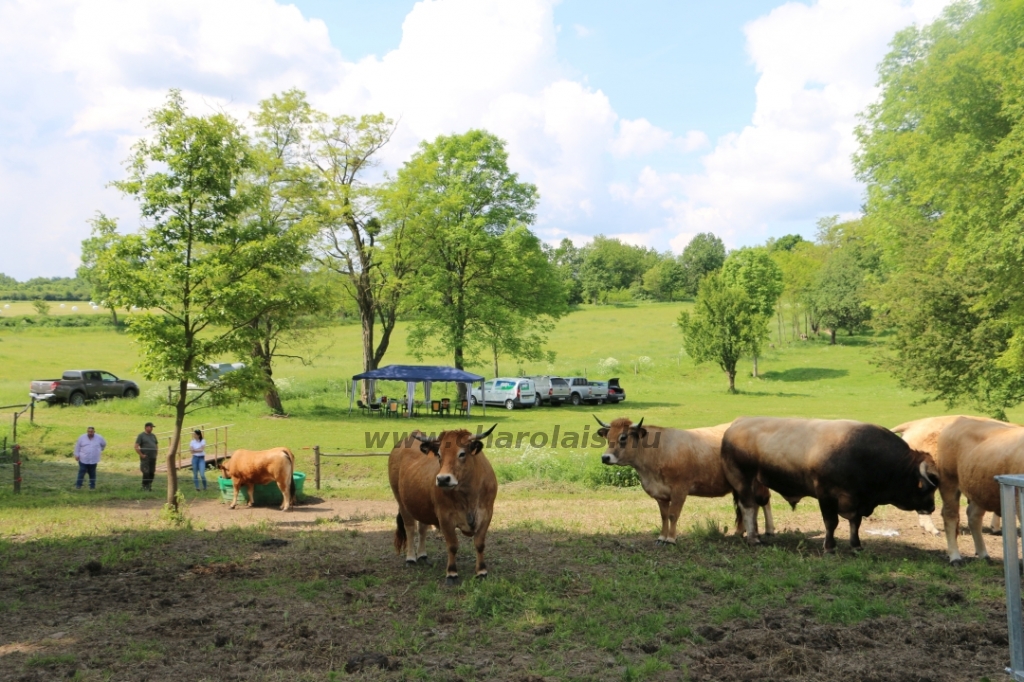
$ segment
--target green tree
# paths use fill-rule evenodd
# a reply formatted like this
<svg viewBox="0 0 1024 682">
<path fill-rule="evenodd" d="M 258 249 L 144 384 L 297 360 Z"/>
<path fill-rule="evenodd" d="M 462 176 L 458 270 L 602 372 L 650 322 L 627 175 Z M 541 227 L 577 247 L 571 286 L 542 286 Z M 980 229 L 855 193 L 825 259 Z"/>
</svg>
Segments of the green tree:
<svg viewBox="0 0 1024 682">
<path fill-rule="evenodd" d="M 684 336 L 684 349 L 696 363 L 714 362 L 727 374 L 730 393 L 736 393 L 735 382 L 737 364 L 743 355 L 747 353 L 757 338 L 763 335 L 766 324 L 764 316 L 758 313 L 754 303 L 741 287 L 727 285 L 721 275 L 713 272 L 702 281 L 698 291 L 693 314 L 682 312 L 678 320 L 678 324 Z"/>
<path fill-rule="evenodd" d="M 866 217 L 875 231 L 887 277 L 882 290 L 893 313 L 882 316 L 904 342 L 897 345 L 897 377 L 949 405 L 972 404 L 998 415 L 1022 399 L 1012 351 L 1024 334 L 1024 257 L 1019 246 L 1023 204 L 1019 199 L 1024 167 L 1024 108 L 1020 85 L 1024 74 L 1019 48 L 1024 4 L 1010 0 L 952 4 L 933 25 L 900 31 L 879 68 L 881 96 L 866 112 L 858 132 L 861 148 L 856 160 L 859 177 L 868 185 Z M 958 367 L 964 379 L 956 383 L 946 380 L 950 368 Z M 931 345 L 926 348 L 912 339 L 913 333 L 925 333 Z M 922 320 L 918 311 L 935 310 L 934 320 Z"/>
<path fill-rule="evenodd" d="M 509 170 L 503 141 L 486 131 L 472 130 L 460 135 L 443 136 L 421 144 L 419 151 L 398 171 L 395 189 L 408 198 L 406 234 L 420 264 L 409 293 L 418 315 L 409 334 L 410 348 L 417 356 L 437 351 L 451 352 L 455 367 L 462 369 L 473 352 L 484 347 L 485 337 L 480 328 L 494 319 L 494 311 L 502 307 L 528 321 L 543 315 L 559 316 L 565 308 L 565 294 L 558 277 L 535 236 L 525 226 L 533 221 L 537 197 L 536 188 Z"/>
<path fill-rule="evenodd" d="M 642 283 L 643 274 L 651 268 L 659 259 L 657 252 L 652 249 L 626 244 L 617 239 L 598 235 L 586 249 L 583 262 L 580 268 L 580 279 L 584 299 L 594 303 L 602 301 L 608 292 L 629 289 L 635 285 Z"/>
<path fill-rule="evenodd" d="M 782 323 L 787 313 L 793 329 L 793 340 L 809 333 L 809 317 L 811 309 L 811 300 L 817 275 L 824 258 L 823 249 L 819 245 L 805 241 L 800 241 L 791 250 L 777 249 L 771 252 L 771 256 L 778 266 L 782 274 L 783 290 L 779 301 L 778 314 Z M 803 317 L 804 328 L 802 332 L 800 326 Z"/>
<path fill-rule="evenodd" d="M 380 269 L 382 264 L 380 242 L 383 237 L 378 202 L 381 190 L 365 177 L 376 166 L 378 152 L 389 142 L 396 124 L 382 114 L 368 114 L 357 118 L 347 115 L 331 117 L 314 111 L 311 115 L 313 123 L 308 135 L 307 156 L 316 174 L 316 207 L 322 231 L 320 262 L 345 277 L 347 294 L 352 298 L 358 311 L 362 328 L 363 372 L 377 368 L 388 348 L 396 319 L 388 309 L 382 310 L 377 295 L 382 286 Z M 364 396 L 372 402 L 372 382 L 366 381 L 363 386 Z M 378 340 L 374 334 L 377 321 L 383 326 Z M 401 290 L 390 287 L 392 293 Z"/>
<path fill-rule="evenodd" d="M 39 315 L 48 315 L 50 310 L 50 304 L 43 300 L 36 300 L 31 303 L 33 307 Z"/>
<path fill-rule="evenodd" d="M 116 307 L 111 300 L 108 270 L 109 260 L 115 244 L 119 238 L 116 221 L 100 213 L 90 221 L 92 228 L 90 237 L 82 241 L 81 250 L 81 263 L 75 275 L 89 284 L 93 299 L 110 310 L 114 324 L 118 322 Z"/>
<path fill-rule="evenodd" d="M 262 221 L 245 219 L 260 200 L 260 189 L 247 181 L 256 164 L 249 141 L 236 122 L 222 113 L 201 117 L 189 115 L 179 91 L 171 91 L 165 104 L 151 113 L 148 126 L 152 134 L 135 145 L 128 164 L 129 178 L 112 184 L 139 203 L 143 224 L 139 231 L 117 240 L 108 273 L 113 303 L 137 306 L 148 312 L 132 315 L 128 326 L 141 351 L 140 371 L 147 379 L 175 382 L 175 424 L 168 456 L 168 504 L 176 508 L 177 479 L 176 455 L 186 414 L 199 406 L 200 400 L 223 398 L 228 390 L 254 378 L 252 371 L 234 372 L 200 391 L 190 392 L 187 385 L 203 383 L 205 365 L 226 356 L 243 357 L 252 350 L 245 330 L 253 319 L 240 319 L 230 311 L 241 308 L 259 292 L 261 268 L 267 263 L 284 262 L 292 245 Z"/>
<path fill-rule="evenodd" d="M 733 252 L 727 257 L 722 267 L 721 276 L 726 285 L 739 287 L 746 293 L 754 308 L 755 313 L 764 319 L 764 324 L 758 327 L 763 333 L 758 336 L 752 336 L 749 351 L 753 358 L 753 376 L 758 377 L 758 359 L 764 343 L 769 338 L 768 323 L 776 309 L 776 305 L 783 289 L 783 280 L 782 271 L 764 248 L 744 248 Z"/>
<path fill-rule="evenodd" d="M 828 259 L 817 275 L 812 294 L 812 306 L 816 319 L 830 331 L 830 344 L 835 345 L 837 327 L 846 328 L 851 334 L 870 318 L 870 310 L 864 303 L 864 274 L 856 259 L 856 254 L 853 249 L 839 248 Z"/>
<path fill-rule="evenodd" d="M 671 301 L 684 294 L 686 278 L 686 271 L 677 258 L 665 253 L 658 262 L 643 274 L 643 287 L 648 297 L 661 301 Z"/>
<path fill-rule="evenodd" d="M 704 277 L 721 269 L 726 259 L 726 251 L 723 241 L 711 233 L 700 233 L 695 236 L 684 249 L 679 259 L 680 264 L 684 271 L 684 290 L 687 296 L 693 296 L 697 294 L 700 282 Z"/>
<path fill-rule="evenodd" d="M 556 248 L 544 245 L 545 252 L 548 256 L 549 261 L 555 268 L 566 292 L 566 300 L 569 305 L 577 305 L 583 302 L 583 288 L 580 276 L 582 266 L 586 258 L 588 246 L 576 247 L 570 239 L 564 237 Z"/>
</svg>

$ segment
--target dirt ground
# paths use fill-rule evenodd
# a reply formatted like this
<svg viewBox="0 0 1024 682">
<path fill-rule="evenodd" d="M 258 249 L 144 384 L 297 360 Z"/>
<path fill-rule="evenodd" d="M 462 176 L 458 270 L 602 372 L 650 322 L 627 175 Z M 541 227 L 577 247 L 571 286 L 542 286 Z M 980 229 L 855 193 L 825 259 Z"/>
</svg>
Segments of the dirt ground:
<svg viewBox="0 0 1024 682">
<path fill-rule="evenodd" d="M 688 630 L 625 638 L 615 651 L 563 638 L 550 620 L 534 625 L 525 615 L 492 627 L 485 616 L 467 616 L 463 604 L 482 597 L 471 586 L 444 589 L 441 538 L 431 533 L 431 565 L 406 568 L 392 549 L 394 502 L 309 499 L 289 514 L 272 508 L 230 510 L 217 500 L 195 501 L 187 512 L 201 531 L 135 531 L 89 540 L 11 543 L 0 573 L 0 680 L 258 680 L 403 679 L 540 681 L 560 679 L 941 681 L 999 679 L 1009 661 L 1005 607 L 996 597 L 976 597 L 953 578 L 941 599 L 981 609 L 982 617 L 933 612 L 924 601 L 902 617 L 881 615 L 849 625 L 824 623 L 799 602 L 761 612 L 754 618 L 711 618 L 721 594 L 697 580 L 691 601 L 658 607 L 687 614 Z M 652 533 L 621 532 L 614 520 L 640 503 L 655 518 L 654 502 L 638 498 L 592 504 L 583 496 L 577 501 L 512 498 L 499 502 L 488 548 L 492 582 L 527 570 L 539 581 L 564 582 L 570 573 L 580 586 L 607 576 L 608 566 L 591 558 L 610 554 L 675 570 L 694 558 L 695 546 L 683 535 L 679 548 L 656 549 Z M 866 551 L 888 559 L 945 562 L 945 541 L 921 532 L 915 516 L 887 508 L 861 527 Z M 844 561 L 848 548 L 837 557 L 820 557 L 821 521 L 813 504 L 804 503 L 798 512 L 776 511 L 780 533 L 772 543 L 788 553 L 807 553 L 807 562 Z M 755 552 L 729 536 L 721 541 L 724 565 Z M 108 507 L 106 514 L 137 515 L 146 505 Z M 577 512 L 589 535 L 582 545 L 576 538 L 572 518 Z M 1001 537 L 985 535 L 990 554 L 1001 559 Z M 1001 584 L 1001 570 L 994 568 L 980 578 L 986 585 Z M 464 541 L 459 563 L 463 572 L 471 570 L 472 557 Z M 961 553 L 974 555 L 969 537 L 961 537 Z M 654 655 L 659 666 L 639 667 Z M 725 526 L 720 504 L 712 508 Z M 560 529 L 545 528 L 558 517 Z M 687 503 L 693 515 L 703 508 Z"/>
</svg>

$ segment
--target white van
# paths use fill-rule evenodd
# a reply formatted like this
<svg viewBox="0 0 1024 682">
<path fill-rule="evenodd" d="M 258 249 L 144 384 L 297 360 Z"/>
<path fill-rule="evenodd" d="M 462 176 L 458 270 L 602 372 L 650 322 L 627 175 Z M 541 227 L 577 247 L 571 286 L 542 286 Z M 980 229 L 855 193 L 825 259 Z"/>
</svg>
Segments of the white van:
<svg viewBox="0 0 1024 682">
<path fill-rule="evenodd" d="M 522 378 L 498 378 L 484 383 L 483 398 L 481 396 L 481 389 L 477 388 L 472 391 L 470 397 L 472 405 L 477 405 L 482 403 L 503 405 L 510 410 L 520 407 L 529 408 L 534 406 L 536 398 L 536 392 L 534 384 L 530 379 Z"/>
</svg>

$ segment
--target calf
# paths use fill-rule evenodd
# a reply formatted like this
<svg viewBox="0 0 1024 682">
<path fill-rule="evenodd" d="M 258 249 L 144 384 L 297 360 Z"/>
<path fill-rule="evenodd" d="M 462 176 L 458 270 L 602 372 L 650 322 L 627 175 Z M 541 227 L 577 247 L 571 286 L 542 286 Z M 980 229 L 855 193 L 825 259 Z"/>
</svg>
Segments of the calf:
<svg viewBox="0 0 1024 682">
<path fill-rule="evenodd" d="M 912 449 L 898 436 L 883 427 L 847 420 L 823 420 L 748 417 L 736 419 L 723 435 L 722 452 L 726 476 L 736 492 L 743 511 L 748 543 L 758 543 L 756 504 L 762 504 L 768 499 L 757 490 L 759 484 L 778 492 L 794 507 L 804 496 L 818 499 L 826 531 L 824 546 L 825 552 L 835 552 L 834 534 L 840 516 L 849 520 L 851 548 L 860 549 L 859 528 L 863 517 L 870 515 L 878 505 L 891 504 L 901 509 L 929 513 L 934 510 L 934 493 L 938 485 L 938 473 L 930 455 Z"/>
<path fill-rule="evenodd" d="M 940 472 L 942 468 L 939 460 L 938 443 L 939 436 L 944 429 L 958 419 L 958 415 L 919 419 L 901 424 L 891 429 L 894 433 L 900 434 L 912 449 L 926 452 L 932 456 Z M 937 536 L 941 534 L 933 523 L 931 514 L 918 514 L 918 523 L 925 531 Z M 997 535 L 1001 534 L 1001 517 L 994 513 L 992 517 L 991 528 L 993 533 Z M 986 421 L 996 421 L 983 417 L 966 417 L 964 418 Z"/>
<path fill-rule="evenodd" d="M 397 552 L 406 551 L 406 564 L 413 564 L 426 558 L 425 536 L 429 526 L 438 526 L 446 542 L 448 553 L 446 584 L 454 584 L 458 579 L 456 557 L 458 549 L 457 529 L 473 540 L 476 550 L 476 578 L 485 578 L 488 572 L 484 558 L 485 538 L 491 519 L 498 486 L 494 471 L 483 452 L 483 441 L 493 432 L 494 427 L 477 437 L 465 430 L 444 431 L 436 438 L 429 438 L 415 430 L 411 436 L 418 443 L 407 441 L 392 449 L 388 463 L 389 481 L 399 507 L 394 544 Z M 417 555 L 416 540 L 407 536 L 418 532 L 420 554 Z"/>
<path fill-rule="evenodd" d="M 662 528 L 656 544 L 676 544 L 677 522 L 687 496 L 720 497 L 733 492 L 725 476 L 720 453 L 722 437 L 729 424 L 686 430 L 643 425 L 643 418 L 636 426 L 627 418 L 616 419 L 609 425 L 594 417 L 602 427 L 597 433 L 608 441 L 607 449 L 602 456 L 602 463 L 608 465 L 632 466 L 637 472 L 644 491 L 658 503 L 662 520 Z M 775 532 L 769 503 L 763 503 L 767 535 Z M 736 533 L 742 534 L 742 517 L 737 504 Z"/>
<path fill-rule="evenodd" d="M 1024 472 L 1024 427 L 996 421 L 959 417 L 943 430 L 938 439 L 940 482 L 940 492 L 948 555 L 951 564 L 960 565 L 963 561 L 958 549 L 958 537 L 960 514 L 960 492 L 968 498 L 967 521 L 974 541 L 977 557 L 985 559 L 989 558 L 981 533 L 982 521 L 986 511 L 1001 513 L 999 484 L 994 480 L 994 476 Z M 1011 518 L 1011 529 L 1016 525 Z"/>
<path fill-rule="evenodd" d="M 275 481 L 283 495 L 282 511 L 288 511 L 294 501 L 295 494 L 294 473 L 294 455 L 287 447 L 279 447 L 261 451 L 236 450 L 229 459 L 223 461 L 220 466 L 224 478 L 230 478 L 233 484 L 234 494 L 230 509 L 236 509 L 240 487 L 246 486 L 248 497 L 247 507 L 253 506 L 255 485 L 261 485 Z"/>
</svg>

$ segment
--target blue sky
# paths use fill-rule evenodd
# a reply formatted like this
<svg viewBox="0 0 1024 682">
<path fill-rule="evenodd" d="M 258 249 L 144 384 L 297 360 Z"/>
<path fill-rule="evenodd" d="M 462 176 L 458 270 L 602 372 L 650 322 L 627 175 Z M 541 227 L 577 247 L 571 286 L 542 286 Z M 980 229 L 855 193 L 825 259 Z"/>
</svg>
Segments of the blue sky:
<svg viewBox="0 0 1024 682">
<path fill-rule="evenodd" d="M 604 0 L 381 0 L 371 3 L 348 0 L 147 0 L 63 0 L 49 4 L 0 0 L 0 272 L 22 278 L 72 274 L 90 218 L 99 210 L 118 217 L 124 231 L 138 226 L 138 210 L 107 185 L 124 174 L 122 162 L 144 131 L 143 118 L 173 88 L 181 88 L 193 112 L 226 111 L 242 120 L 261 98 L 290 87 L 306 89 L 314 106 L 330 114 L 383 112 L 401 121 L 394 139 L 381 156 L 381 171 L 395 170 L 426 139 L 475 127 L 488 128 L 507 141 L 512 168 L 538 187 L 542 196 L 535 229 L 543 239 L 585 241 L 600 233 L 678 253 L 695 233 L 712 231 L 734 248 L 795 231 L 810 237 L 816 219 L 828 215 L 856 216 L 863 192 L 851 169 L 856 117 L 875 97 L 875 66 L 899 28 L 934 20 L 946 0 L 667 1 L 627 3 Z"/>
</svg>

